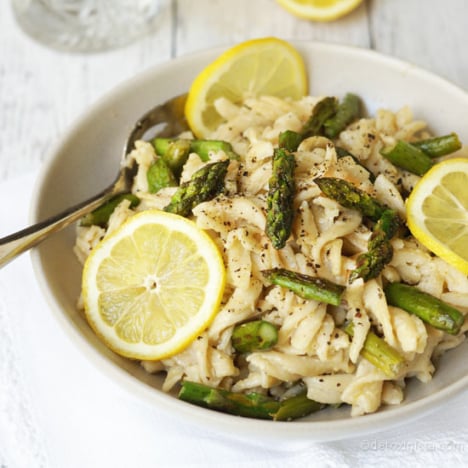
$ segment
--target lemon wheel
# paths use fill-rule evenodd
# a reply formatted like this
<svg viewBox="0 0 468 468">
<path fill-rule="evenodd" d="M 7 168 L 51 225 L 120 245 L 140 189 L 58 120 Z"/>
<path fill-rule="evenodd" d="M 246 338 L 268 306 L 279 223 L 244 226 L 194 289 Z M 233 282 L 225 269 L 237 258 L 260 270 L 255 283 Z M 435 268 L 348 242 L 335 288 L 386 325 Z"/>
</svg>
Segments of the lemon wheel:
<svg viewBox="0 0 468 468">
<path fill-rule="evenodd" d="M 182 217 L 157 210 L 149 210 L 134 215 L 119 228 L 99 243 L 87 259 L 83 272 L 82 289 L 86 315 L 89 323 L 99 337 L 114 351 L 126 357 L 151 360 L 161 359 L 177 353 L 187 346 L 208 326 L 218 310 L 224 288 L 225 272 L 221 255 L 211 238 L 191 221 Z"/>
<path fill-rule="evenodd" d="M 214 129 L 222 122 L 222 117 L 216 112 L 215 101 L 219 98 L 224 97 L 235 103 L 239 102 L 248 97 L 267 95 L 297 99 L 305 95 L 308 89 L 307 76 L 304 62 L 298 51 L 291 45 L 284 41 L 273 37 L 250 40 L 239 44 L 226 51 L 205 68 L 201 72 L 192 83 L 186 103 L 185 114 L 190 127 L 194 134 L 200 138 L 207 138 Z"/>
<path fill-rule="evenodd" d="M 415 238 L 434 253 L 454 266 L 462 272 L 468 275 L 468 190 L 468 158 L 454 158 L 439 163 L 434 166 L 422 177 L 413 190 L 407 200 L 407 210 L 408 226 Z"/>
<path fill-rule="evenodd" d="M 335 20 L 349 13 L 359 6 L 362 2 L 362 0 L 277 0 L 277 2 L 289 12 L 301 18 L 317 21 L 327 22 Z"/>
</svg>

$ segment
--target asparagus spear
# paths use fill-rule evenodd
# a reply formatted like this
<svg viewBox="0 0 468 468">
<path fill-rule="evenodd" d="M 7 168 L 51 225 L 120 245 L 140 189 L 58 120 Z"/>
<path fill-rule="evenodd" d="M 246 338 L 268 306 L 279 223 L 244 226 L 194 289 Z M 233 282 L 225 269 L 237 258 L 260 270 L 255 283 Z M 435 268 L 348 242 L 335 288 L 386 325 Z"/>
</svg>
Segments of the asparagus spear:
<svg viewBox="0 0 468 468">
<path fill-rule="evenodd" d="M 183 166 L 187 160 L 191 149 L 191 141 L 187 139 L 175 139 L 177 140 L 166 138 L 155 138 L 152 142 L 154 148 L 157 154 L 161 156 L 164 161 L 178 179 L 182 171 Z"/>
<path fill-rule="evenodd" d="M 341 301 L 341 297 L 345 287 L 334 283 L 322 278 L 314 277 L 279 268 L 261 271 L 265 278 L 273 284 L 287 288 L 295 293 L 299 296 L 305 299 L 312 299 L 334 305 L 339 305 Z"/>
<path fill-rule="evenodd" d="M 382 149 L 380 153 L 394 165 L 420 176 L 427 172 L 433 165 L 431 158 L 420 149 L 413 145 L 400 139 L 393 147 L 389 147 Z"/>
<path fill-rule="evenodd" d="M 421 150 L 427 155 L 432 158 L 435 158 L 447 155 L 456 151 L 460 149 L 462 145 L 457 134 L 453 132 L 450 134 L 431 138 L 411 143 Z"/>
<path fill-rule="evenodd" d="M 402 225 L 402 221 L 398 215 L 394 210 L 390 209 L 385 209 L 380 218 L 377 222 L 373 230 L 373 234 L 369 242 L 369 247 L 371 250 L 373 248 L 382 241 L 378 237 L 384 237 L 389 240 L 398 232 Z"/>
<path fill-rule="evenodd" d="M 231 341 L 234 348 L 237 352 L 245 353 L 262 350 L 267 350 L 274 346 L 278 340 L 278 330 L 276 326 L 268 321 L 260 320 L 255 320 L 235 326 L 232 334 Z"/>
<path fill-rule="evenodd" d="M 225 141 L 219 140 L 191 140 L 191 151 L 197 153 L 203 161 L 208 161 L 211 152 L 223 151 L 230 159 L 239 159 L 239 155 L 236 153 L 234 151 L 231 144 Z"/>
<path fill-rule="evenodd" d="M 80 222 L 80 226 L 86 226 L 97 225 L 102 227 L 106 227 L 110 217 L 113 212 L 118 205 L 125 199 L 130 200 L 130 207 L 136 207 L 140 203 L 140 199 L 136 196 L 127 192 L 126 194 L 120 194 L 113 197 L 108 201 L 91 212 L 83 217 Z"/>
<path fill-rule="evenodd" d="M 366 281 L 372 278 L 376 278 L 383 268 L 391 259 L 393 254 L 393 250 L 389 241 L 394 235 L 400 226 L 400 220 L 396 212 L 388 209 L 368 194 L 343 179 L 322 177 L 314 180 L 326 195 L 336 200 L 342 205 L 348 208 L 356 209 L 372 220 L 377 222 L 373 228 L 373 232 L 368 244 L 368 251 L 360 255 L 357 260 L 357 267 L 350 275 L 350 283 L 358 278 L 362 278 Z"/>
<path fill-rule="evenodd" d="M 348 125 L 359 117 L 361 113 L 361 99 L 356 95 L 351 93 L 347 93 L 339 105 L 335 114 L 324 122 L 324 133 L 329 138 L 336 138 L 342 130 L 344 130 Z"/>
<path fill-rule="evenodd" d="M 193 404 L 218 411 L 235 415 L 260 419 L 287 421 L 305 416 L 324 407 L 324 405 L 308 399 L 304 393 L 280 401 L 268 396 L 254 392 L 246 394 L 233 392 L 222 389 L 218 389 L 194 382 L 182 381 L 179 398 Z"/>
<path fill-rule="evenodd" d="M 361 107 L 361 102 L 359 97 L 349 92 L 344 98 L 342 103 L 338 105 L 335 97 L 327 97 L 317 103 L 314 108 L 311 116 L 304 126 L 300 133 L 289 130 L 281 133 L 279 137 L 279 146 L 287 149 L 290 151 L 296 151 L 299 145 L 303 139 L 309 136 L 324 134 L 329 138 L 334 138 L 350 123 L 360 115 Z"/>
<path fill-rule="evenodd" d="M 307 398 L 306 389 L 305 388 L 304 392 L 281 401 L 278 409 L 272 418 L 277 421 L 289 421 L 307 416 L 312 413 L 323 409 L 326 405 Z"/>
<path fill-rule="evenodd" d="M 421 291 L 415 287 L 400 283 L 389 283 L 384 290 L 387 301 L 390 305 L 396 306 L 408 312 L 416 315 L 422 320 L 435 328 L 446 332 L 453 335 L 458 334 L 464 322 L 464 317 L 462 313 L 456 309 L 431 295 Z"/>
<path fill-rule="evenodd" d="M 395 234 L 401 225 L 400 219 L 395 211 L 388 209 L 383 212 L 381 217 L 374 226 L 372 234 L 368 244 L 368 251 L 360 255 L 357 260 L 357 266 L 355 270 L 350 273 L 349 281 L 352 282 L 358 278 L 363 278 L 364 281 L 367 281 L 378 276 L 386 264 L 391 261 L 393 254 L 393 249 L 389 241 Z"/>
<path fill-rule="evenodd" d="M 291 152 L 296 151 L 303 139 L 303 137 L 301 134 L 291 130 L 287 130 L 280 133 L 279 138 L 279 147 L 287 150 Z"/>
<path fill-rule="evenodd" d="M 352 158 L 354 162 L 367 172 L 370 181 L 373 182 L 375 181 L 375 177 L 373 173 L 362 164 L 358 158 L 342 147 L 336 146 L 335 148 L 338 158 L 348 157 L 347 156 Z"/>
<path fill-rule="evenodd" d="M 173 161 L 174 166 L 180 170 L 191 152 L 197 153 L 204 162 L 208 161 L 211 152 L 224 151 L 227 156 L 231 159 L 239 159 L 239 157 L 234 151 L 230 143 L 222 140 L 202 140 L 176 139 L 157 137 L 152 142 L 157 154 L 162 156 L 168 162 Z"/>
<path fill-rule="evenodd" d="M 365 192 L 359 189 L 347 181 L 343 179 L 328 177 L 315 178 L 314 181 L 319 187 L 325 195 L 335 200 L 343 206 L 347 208 L 355 209 L 359 211 L 365 216 L 374 221 L 378 221 L 381 217 L 386 208 L 371 196 Z"/>
<path fill-rule="evenodd" d="M 273 161 L 273 168 L 272 175 L 269 180 L 269 189 L 267 199 L 266 233 L 275 249 L 279 249 L 283 248 L 291 233 L 294 213 L 293 205 L 295 190 L 295 183 L 294 179 L 295 163 L 294 154 L 283 148 L 278 148 L 274 150 Z"/>
<path fill-rule="evenodd" d="M 404 363 L 404 357 L 384 340 L 371 331 L 369 331 L 367 335 L 360 353 L 362 357 L 366 359 L 376 367 L 380 369 L 391 378 L 395 377 L 400 371 Z M 350 322 L 345 326 L 344 330 L 349 336 L 354 336 L 354 323 Z"/>
<path fill-rule="evenodd" d="M 158 157 L 154 163 L 150 166 L 147 172 L 148 192 L 151 193 L 157 193 L 161 189 L 165 187 L 175 186 L 179 185 L 172 171 L 162 157 Z"/>
<path fill-rule="evenodd" d="M 337 155 L 338 158 L 342 158 L 348 156 L 352 158 L 356 163 L 357 164 L 361 162 L 354 156 L 354 155 L 344 148 L 340 146 L 335 146 L 335 148 Z"/>
<path fill-rule="evenodd" d="M 324 123 L 336 113 L 338 108 L 338 100 L 334 97 L 326 97 L 319 101 L 313 108 L 311 116 L 305 124 L 300 132 L 303 138 L 306 138 L 311 136 L 323 134 Z"/>
<path fill-rule="evenodd" d="M 349 282 L 351 283 L 361 277 L 365 282 L 377 277 L 385 266 L 390 262 L 393 256 L 393 249 L 390 243 L 384 238 L 381 243 L 377 244 L 374 248 L 360 255 L 357 259 L 356 268 L 350 273 Z"/>
<path fill-rule="evenodd" d="M 181 144 L 185 145 L 186 143 L 190 144 L 188 139 L 178 139 L 176 140 L 172 138 L 155 137 L 151 142 L 154 148 L 157 155 L 163 156 L 167 153 L 169 148 L 173 143 L 177 141 L 180 142 L 184 142 Z"/>
<path fill-rule="evenodd" d="M 212 163 L 206 165 L 194 173 L 191 179 L 187 182 L 182 184 L 173 196 L 169 204 L 164 209 L 165 211 L 177 214 L 183 216 L 188 216 L 194 207 L 201 203 L 212 199 L 218 195 L 223 189 L 224 185 L 224 180 L 229 164 L 229 160 Z"/>
<path fill-rule="evenodd" d="M 272 398 L 255 392 L 247 394 L 232 392 L 223 389 L 219 389 L 193 382 L 183 381 L 178 397 L 183 400 L 191 403 L 211 409 L 231 414 L 248 417 L 262 419 L 273 419 L 274 414 L 279 410 L 280 402 Z"/>
</svg>

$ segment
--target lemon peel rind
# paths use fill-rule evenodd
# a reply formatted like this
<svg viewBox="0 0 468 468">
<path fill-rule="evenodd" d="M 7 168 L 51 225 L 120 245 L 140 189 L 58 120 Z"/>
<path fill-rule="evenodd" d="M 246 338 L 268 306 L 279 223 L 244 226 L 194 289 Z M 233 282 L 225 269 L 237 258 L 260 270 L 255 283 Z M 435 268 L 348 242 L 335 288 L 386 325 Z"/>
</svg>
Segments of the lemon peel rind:
<svg viewBox="0 0 468 468">
<path fill-rule="evenodd" d="M 297 81 L 296 86 L 300 91 L 297 96 L 291 96 L 295 99 L 307 94 L 308 88 L 307 70 L 302 56 L 291 44 L 281 39 L 274 37 L 265 37 L 245 41 L 234 46 L 228 49 L 221 54 L 201 71 L 192 82 L 188 95 L 185 107 L 185 115 L 190 128 L 197 138 L 207 138 L 210 133 L 202 121 L 202 115 L 204 109 L 200 109 L 199 102 L 206 102 L 206 97 L 209 91 L 215 84 L 219 82 L 219 77 L 230 70 L 233 59 L 240 56 L 247 56 L 253 48 L 257 47 L 272 48 L 281 48 L 292 58 L 291 62 L 297 67 Z"/>
<path fill-rule="evenodd" d="M 417 183 L 410 194 L 406 202 L 407 208 L 407 225 L 413 236 L 424 246 L 429 250 L 464 274 L 468 276 L 468 261 L 446 246 L 426 228 L 421 207 L 428 193 L 432 192 L 444 175 L 451 173 L 456 166 L 465 166 L 464 171 L 468 173 L 468 158 L 453 158 L 434 165 Z"/>
<path fill-rule="evenodd" d="M 190 345 L 196 337 L 210 326 L 215 317 L 223 296 L 226 274 L 221 254 L 213 241 L 206 232 L 198 228 L 194 222 L 183 217 L 158 210 L 147 210 L 136 214 L 129 218 L 115 231 L 110 234 L 94 248 L 86 260 L 83 271 L 82 292 L 85 313 L 88 323 L 99 339 L 113 351 L 122 356 L 129 358 L 143 360 L 158 360 L 170 357 L 180 352 Z M 198 245 L 209 250 L 212 255 L 208 260 L 210 267 L 210 279 L 205 292 L 206 301 L 193 319 L 189 320 L 190 327 L 184 326 L 184 330 L 191 330 L 186 332 L 177 331 L 168 341 L 161 344 L 151 345 L 143 343 L 127 343 L 117 336 L 114 327 L 104 324 L 99 315 L 97 304 L 98 298 L 100 293 L 94 285 L 86 282 L 86 278 L 96 277 L 96 273 L 100 263 L 98 256 L 107 256 L 118 241 L 127 236 L 122 234 L 130 228 L 134 231 L 145 224 L 144 219 L 149 216 L 153 217 L 153 221 L 171 218 L 171 230 L 187 233 L 195 233 Z"/>
<path fill-rule="evenodd" d="M 315 7 L 311 5 L 302 5 L 300 6 L 295 2 L 287 0 L 276 0 L 278 4 L 290 13 L 300 18 L 320 22 L 328 22 L 336 20 L 349 14 L 359 6 L 362 2 L 362 0 L 356 0 L 350 1 L 345 5 L 337 3 L 337 4 L 331 7 L 323 8 Z"/>
</svg>

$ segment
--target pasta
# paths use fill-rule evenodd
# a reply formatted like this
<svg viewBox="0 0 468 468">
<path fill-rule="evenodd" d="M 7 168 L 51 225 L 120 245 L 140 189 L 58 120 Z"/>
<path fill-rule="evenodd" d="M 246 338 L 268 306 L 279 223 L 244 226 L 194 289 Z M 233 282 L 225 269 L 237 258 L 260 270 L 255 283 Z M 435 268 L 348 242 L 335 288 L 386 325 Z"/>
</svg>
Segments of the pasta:
<svg viewBox="0 0 468 468">
<path fill-rule="evenodd" d="M 254 391 L 279 395 L 300 379 L 306 383 L 308 398 L 326 404 L 349 404 L 353 416 L 374 412 L 382 405 L 400 404 L 404 397 L 405 378 L 413 377 L 427 383 L 435 371 L 433 358 L 464 341 L 467 322 L 457 336 L 452 336 L 435 329 L 401 309 L 387 304 L 382 288 L 386 281 L 403 281 L 433 295 L 458 308 L 466 316 L 468 309 L 468 279 L 442 260 L 432 255 L 411 236 L 392 239 L 393 258 L 378 277 L 365 283 L 361 278 L 348 285 L 349 272 L 355 268 L 357 254 L 366 251 L 371 230 L 356 210 L 348 209 L 323 195 L 313 179 L 320 176 L 335 177 L 349 181 L 404 217 L 405 207 L 402 193 L 411 189 L 419 178 L 395 167 L 379 153 L 383 146 L 401 139 L 409 141 L 429 135 L 425 122 L 414 120 L 409 107 L 397 111 L 379 110 L 374 117 L 361 119 L 347 127 L 334 143 L 321 135 L 305 139 L 295 153 L 296 169 L 295 219 L 291 236 L 282 250 L 274 249 L 265 233 L 265 208 L 273 150 L 278 144 L 278 133 L 287 130 L 299 131 L 320 98 L 308 96 L 296 101 L 269 97 L 249 98 L 239 106 L 220 98 L 215 107 L 225 121 L 210 137 L 230 142 L 241 158 L 230 162 L 224 194 L 196 206 L 192 216 L 197 225 L 209 233 L 222 252 L 227 272 L 227 283 L 221 307 L 211 326 L 184 351 L 160 362 L 142 362 L 147 372 L 166 372 L 164 390 L 169 391 L 184 379 L 239 392 Z M 168 187 L 153 195 L 148 193 L 146 171 L 156 156 L 151 144 L 140 141 L 128 156 L 140 164 L 133 191 L 143 201 L 134 210 L 124 201 L 112 214 L 107 231 L 95 226 L 78 228 L 75 250 L 82 263 L 96 243 L 136 211 L 151 208 L 164 208 L 176 188 Z M 341 305 L 332 306 L 313 300 L 307 300 L 280 286 L 271 286 L 262 275 L 263 270 L 282 268 L 332 281 L 346 287 Z M 240 360 L 231 344 L 231 334 L 236 325 L 256 318 L 267 320 L 278 327 L 278 341 L 272 350 L 253 352 Z M 367 333 L 372 329 L 403 356 L 406 364 L 400 374 L 391 379 L 361 355 Z M 196 153 L 192 153 L 184 166 L 181 181 L 188 180 L 194 172 L 205 164 Z M 359 158 L 359 164 L 350 157 L 337 157 L 337 144 Z M 345 322 L 354 322 L 354 334 L 351 338 L 342 328 Z M 220 151 L 210 155 L 210 161 L 226 159 L 227 155 Z M 368 170 L 377 177 L 371 182 Z"/>
</svg>

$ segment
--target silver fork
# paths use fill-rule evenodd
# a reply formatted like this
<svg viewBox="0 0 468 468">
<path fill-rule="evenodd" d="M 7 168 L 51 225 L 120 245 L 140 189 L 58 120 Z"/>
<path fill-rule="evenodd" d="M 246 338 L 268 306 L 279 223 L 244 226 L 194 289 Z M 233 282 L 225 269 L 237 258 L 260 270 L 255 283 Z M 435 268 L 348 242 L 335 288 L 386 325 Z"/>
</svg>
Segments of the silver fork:
<svg viewBox="0 0 468 468">
<path fill-rule="evenodd" d="M 50 235 L 61 230 L 82 217 L 118 194 L 130 192 L 137 169 L 136 162 L 128 167 L 122 163 L 127 154 L 133 149 L 135 141 L 142 139 L 149 129 L 156 128 L 156 135 L 168 137 L 174 136 L 187 129 L 184 113 L 184 107 L 186 99 L 186 94 L 173 98 L 155 107 L 142 116 L 136 123 L 125 143 L 120 169 L 117 177 L 113 183 L 99 193 L 86 200 L 63 211 L 45 220 L 14 233 L 0 239 L 0 268 L 22 253 L 38 244 Z"/>
</svg>

